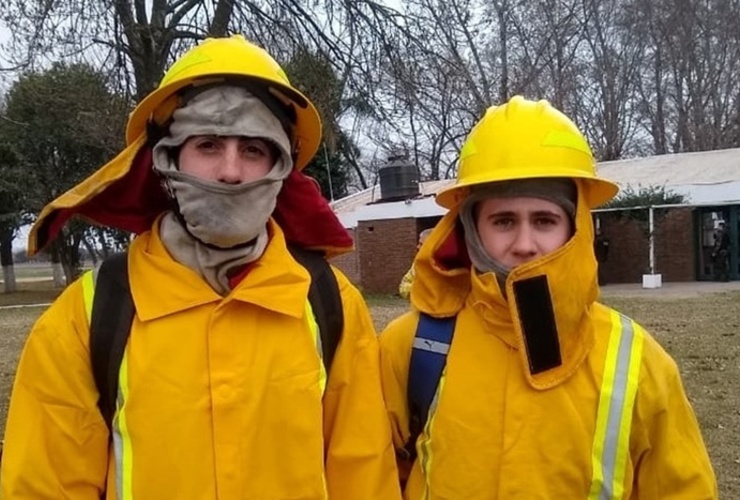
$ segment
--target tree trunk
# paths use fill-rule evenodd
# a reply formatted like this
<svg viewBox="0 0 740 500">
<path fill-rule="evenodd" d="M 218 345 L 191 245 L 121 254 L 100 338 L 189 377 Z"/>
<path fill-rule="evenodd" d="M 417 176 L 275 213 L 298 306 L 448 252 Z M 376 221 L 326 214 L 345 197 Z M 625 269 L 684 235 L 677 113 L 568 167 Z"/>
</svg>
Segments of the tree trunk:
<svg viewBox="0 0 740 500">
<path fill-rule="evenodd" d="M 52 273 L 54 286 L 58 288 L 63 288 L 66 286 L 66 282 L 64 269 L 61 262 L 52 262 Z"/>
<path fill-rule="evenodd" d="M 11 293 L 17 291 L 17 287 L 14 268 L 12 242 L 15 234 L 15 228 L 7 226 L 0 229 L 0 264 L 3 268 L 4 288 L 4 293 Z"/>
<path fill-rule="evenodd" d="M 3 265 L 4 293 L 13 293 L 17 291 L 17 285 L 14 267 L 13 265 L 7 266 Z"/>
<path fill-rule="evenodd" d="M 82 265 L 79 252 L 80 238 L 79 234 L 73 234 L 59 239 L 61 248 L 60 254 L 62 267 L 64 271 L 66 284 L 67 285 L 72 283 L 81 275 Z"/>
<path fill-rule="evenodd" d="M 506 17 L 508 13 L 508 1 L 504 0 L 501 5 L 497 10 L 498 17 L 499 39 L 501 54 L 500 63 L 501 61 L 501 69 L 499 95 L 499 101 L 503 103 L 509 100 L 509 82 L 508 45 L 508 38 L 507 31 L 508 25 Z"/>
<path fill-rule="evenodd" d="M 58 247 L 58 243 L 55 242 L 51 247 L 50 253 L 52 270 L 53 282 L 55 287 L 59 288 L 63 288 L 66 286 L 65 275 L 63 267 L 61 262 L 59 249 Z"/>
<path fill-rule="evenodd" d="M 92 263 L 93 267 L 97 267 L 98 257 L 98 253 L 94 246 L 87 237 L 83 236 L 82 243 L 86 250 Z"/>
<path fill-rule="evenodd" d="M 226 36 L 228 32 L 228 25 L 233 13 L 235 1 L 233 0 L 220 0 L 217 4 L 211 26 L 209 29 L 209 36 L 216 37 Z"/>
</svg>

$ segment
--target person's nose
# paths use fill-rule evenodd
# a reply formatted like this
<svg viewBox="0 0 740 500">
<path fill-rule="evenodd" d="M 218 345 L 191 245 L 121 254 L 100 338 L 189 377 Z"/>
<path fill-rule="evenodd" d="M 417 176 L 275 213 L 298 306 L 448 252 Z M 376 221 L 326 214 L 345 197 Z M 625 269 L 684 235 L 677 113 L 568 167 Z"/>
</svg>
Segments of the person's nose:
<svg viewBox="0 0 740 500">
<path fill-rule="evenodd" d="M 229 138 L 223 143 L 223 151 L 217 175 L 217 181 L 230 184 L 238 184 L 242 182 L 243 172 L 241 166 L 239 144 L 235 139 Z"/>
<path fill-rule="evenodd" d="M 537 252 L 537 248 L 534 231 L 531 225 L 527 223 L 522 223 L 517 228 L 516 235 L 513 243 L 512 250 L 518 257 L 526 259 L 536 256 Z"/>
</svg>

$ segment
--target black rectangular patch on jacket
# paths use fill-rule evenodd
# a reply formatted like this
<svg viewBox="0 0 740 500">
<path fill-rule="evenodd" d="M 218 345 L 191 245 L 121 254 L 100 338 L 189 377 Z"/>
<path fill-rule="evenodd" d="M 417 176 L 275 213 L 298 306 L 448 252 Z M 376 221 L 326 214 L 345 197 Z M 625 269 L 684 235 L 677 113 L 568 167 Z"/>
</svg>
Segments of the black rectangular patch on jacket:
<svg viewBox="0 0 740 500">
<path fill-rule="evenodd" d="M 525 341 L 531 374 L 536 374 L 558 366 L 562 363 L 557 329 L 553 307 L 546 275 L 536 277 L 514 282 L 513 288 L 520 321 Z"/>
</svg>

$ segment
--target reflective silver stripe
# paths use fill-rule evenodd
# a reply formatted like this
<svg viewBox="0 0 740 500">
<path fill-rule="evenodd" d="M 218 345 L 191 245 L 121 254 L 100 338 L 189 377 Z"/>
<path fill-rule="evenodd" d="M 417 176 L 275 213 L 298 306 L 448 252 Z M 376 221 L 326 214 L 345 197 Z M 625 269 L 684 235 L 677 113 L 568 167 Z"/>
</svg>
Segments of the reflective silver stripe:
<svg viewBox="0 0 740 500">
<path fill-rule="evenodd" d="M 115 414 L 113 422 L 113 436 L 114 452 L 116 460 L 116 483 L 118 500 L 131 500 L 133 496 L 132 486 L 133 462 L 133 455 L 131 437 L 128 428 L 126 405 L 129 393 L 127 350 L 124 354 L 119 371 L 119 380 Z"/>
<path fill-rule="evenodd" d="M 593 448 L 592 461 L 593 465 L 591 490 L 589 496 L 589 500 L 617 500 L 623 498 L 625 473 L 629 452 L 629 439 L 631 432 L 632 416 L 637 390 L 644 335 L 641 329 L 628 318 L 611 310 L 612 329 L 606 355 Z"/>
<path fill-rule="evenodd" d="M 448 344 L 432 340 L 416 337 L 413 345 L 414 348 L 427 351 L 446 355 L 449 351 L 450 345 Z"/>
<path fill-rule="evenodd" d="M 621 417 L 624 410 L 624 405 L 627 386 L 631 350 L 634 333 L 630 320 L 620 314 L 621 329 L 622 333 L 618 351 L 615 377 L 612 389 L 612 402 L 607 421 L 607 428 L 602 463 L 604 478 L 604 488 L 600 497 L 604 500 L 611 500 L 613 493 L 610 488 L 614 479 L 616 459 Z"/>
<path fill-rule="evenodd" d="M 113 448 L 115 460 L 115 477 L 117 498 L 124 498 L 123 493 L 123 473 L 122 469 L 123 459 L 123 454 L 122 452 L 123 448 L 122 437 L 117 425 L 114 425 L 112 434 L 113 442 Z M 117 409 L 116 413 L 118 413 Z"/>
</svg>

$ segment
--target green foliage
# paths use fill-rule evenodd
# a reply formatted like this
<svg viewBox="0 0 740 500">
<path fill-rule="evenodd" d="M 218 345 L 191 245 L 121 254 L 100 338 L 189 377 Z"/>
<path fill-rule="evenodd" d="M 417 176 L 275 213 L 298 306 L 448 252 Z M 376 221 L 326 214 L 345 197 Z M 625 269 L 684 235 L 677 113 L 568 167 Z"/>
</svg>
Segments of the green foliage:
<svg viewBox="0 0 740 500">
<path fill-rule="evenodd" d="M 318 180 L 322 193 L 326 199 L 337 199 L 347 195 L 351 166 L 349 159 L 358 155 L 357 149 L 340 127 L 338 121 L 343 110 L 342 95 L 342 85 L 335 73 L 330 61 L 324 57 L 306 50 L 300 50 L 283 66 L 292 83 L 309 97 L 318 110 L 323 126 L 323 141 L 316 155 L 303 172 Z M 329 167 L 330 175 L 327 174 L 327 162 Z"/>
<path fill-rule="evenodd" d="M 23 202 L 24 192 L 21 188 L 22 182 L 15 155 L 7 141 L 0 134 L 0 265 L 5 266 L 13 265 L 13 242 L 22 223 L 23 217 Z"/>
<path fill-rule="evenodd" d="M 663 186 L 639 186 L 637 190 L 633 189 L 630 185 L 627 188 L 620 190 L 619 194 L 613 200 L 606 204 L 603 208 L 625 208 L 641 206 L 650 206 L 672 204 L 683 204 L 689 201 L 685 195 L 675 192 Z"/>
<path fill-rule="evenodd" d="M 322 56 L 303 49 L 296 52 L 290 60 L 284 65 L 284 69 L 292 84 L 301 90 L 315 105 L 320 115 L 323 126 L 323 138 L 330 150 L 335 150 L 340 140 L 340 129 L 337 121 L 342 109 L 341 95 L 342 91 L 341 84 L 335 73 L 330 61 Z"/>
<path fill-rule="evenodd" d="M 123 131 L 128 103 L 111 91 L 106 76 L 86 65 L 55 63 L 50 69 L 40 72 L 30 72 L 21 76 L 6 95 L 4 117 L 0 125 L 0 145 L 4 145 L 12 161 L 0 167 L 2 178 L 13 178 L 12 196 L 19 197 L 22 211 L 34 219 L 44 206 L 91 174 L 95 170 L 107 162 L 122 146 Z M 78 248 L 88 225 L 80 222 L 66 226 L 63 236 L 57 243 L 57 250 L 62 259 L 68 281 L 74 278 L 79 266 Z"/>
<path fill-rule="evenodd" d="M 68 65 L 56 63 L 48 71 L 28 73 L 20 77 L 8 93 L 2 135 L 14 153 L 23 184 L 29 188 L 24 197 L 25 210 L 33 214 L 38 213 L 44 205 L 80 181 L 108 160 L 120 146 L 126 108 L 125 103 L 109 91 L 106 78 L 87 65 Z"/>
<path fill-rule="evenodd" d="M 637 190 L 629 186 L 627 188 L 620 190 L 619 194 L 611 201 L 601 208 L 620 208 L 648 207 L 650 206 L 684 204 L 689 202 L 688 198 L 684 195 L 673 191 L 663 186 L 639 186 Z M 640 209 L 627 210 L 615 212 L 617 216 L 625 217 L 629 219 L 634 220 L 642 224 L 646 233 L 649 219 L 649 211 L 645 208 Z M 654 219 L 656 220 L 664 215 L 666 209 L 654 209 Z"/>
<path fill-rule="evenodd" d="M 0 226 L 4 228 L 10 226 L 17 228 L 21 223 L 23 191 L 18 187 L 21 180 L 18 169 L 16 168 L 17 162 L 15 157 L 9 145 L 0 137 L 0 179 Z"/>
<path fill-rule="evenodd" d="M 304 173 L 316 179 L 320 186 L 322 194 L 326 199 L 331 199 L 335 200 L 347 196 L 348 192 L 347 187 L 350 167 L 347 165 L 346 158 L 342 148 L 338 149 L 331 153 L 324 145 L 319 150 L 313 159 L 304 170 Z M 327 160 L 329 168 L 327 173 Z"/>
</svg>

